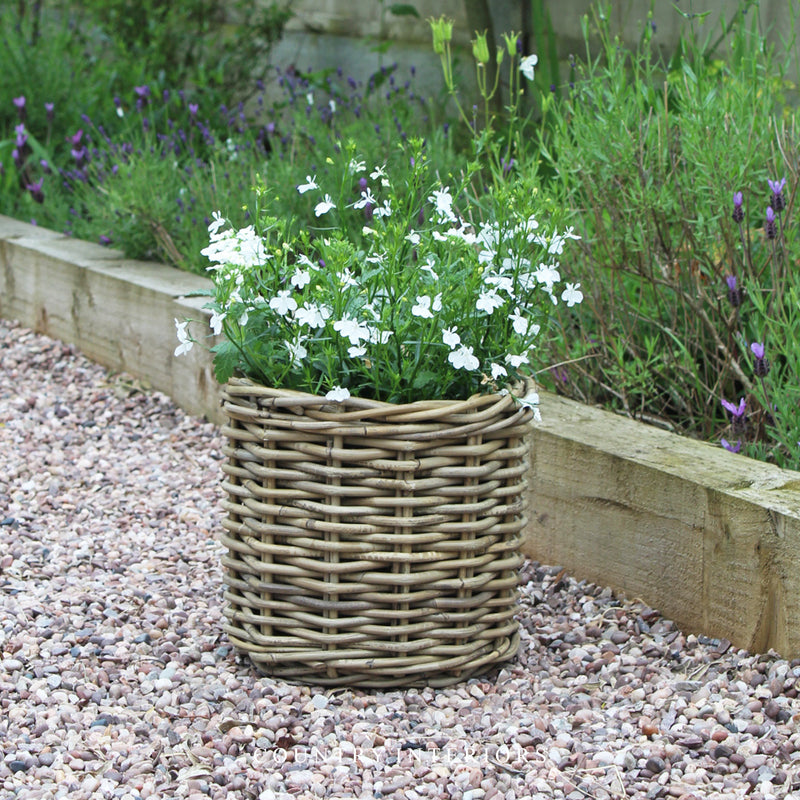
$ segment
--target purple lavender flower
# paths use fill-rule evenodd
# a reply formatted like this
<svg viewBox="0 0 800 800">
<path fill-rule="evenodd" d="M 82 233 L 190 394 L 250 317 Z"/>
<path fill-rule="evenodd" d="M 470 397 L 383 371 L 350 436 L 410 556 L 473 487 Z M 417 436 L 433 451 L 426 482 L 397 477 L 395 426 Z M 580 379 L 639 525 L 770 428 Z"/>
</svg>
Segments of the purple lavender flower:
<svg viewBox="0 0 800 800">
<path fill-rule="evenodd" d="M 744 416 L 746 408 L 746 402 L 745 398 L 740 398 L 738 406 L 730 402 L 723 398 L 721 398 L 721 403 L 726 410 L 731 414 L 733 421 L 739 420 Z"/>
<path fill-rule="evenodd" d="M 43 179 L 36 183 L 26 184 L 26 189 L 30 194 L 33 200 L 39 204 L 43 203 L 45 198 L 43 190 Z"/>
<path fill-rule="evenodd" d="M 766 237 L 771 240 L 776 238 L 777 233 L 777 229 L 775 221 L 775 213 L 772 207 L 770 205 L 766 210 L 766 217 L 764 227 Z"/>
<path fill-rule="evenodd" d="M 732 218 L 737 224 L 741 224 L 744 218 L 744 214 L 742 206 L 743 200 L 743 193 L 739 191 L 734 193 L 733 198 L 733 204 L 734 206 L 732 214 Z"/>
<path fill-rule="evenodd" d="M 46 111 L 47 121 L 50 123 L 54 120 L 54 103 L 46 102 L 44 105 Z"/>
<path fill-rule="evenodd" d="M 195 103 L 189 103 L 188 108 L 191 118 L 195 118 L 199 110 L 199 105 Z"/>
<path fill-rule="evenodd" d="M 26 97 L 23 95 L 12 99 L 13 103 L 16 108 L 19 119 L 24 122 L 26 117 Z"/>
<path fill-rule="evenodd" d="M 66 141 L 74 146 L 78 146 L 82 139 L 83 134 L 83 130 L 79 129 L 73 136 L 66 137 Z"/>
<path fill-rule="evenodd" d="M 740 306 L 742 302 L 742 293 L 737 284 L 737 278 L 733 275 L 726 276 L 726 283 L 728 287 L 728 300 L 735 309 Z"/>
<path fill-rule="evenodd" d="M 770 365 L 768 360 L 765 357 L 765 347 L 763 343 L 754 342 L 749 346 L 755 358 L 753 370 L 755 375 L 760 378 L 764 377 L 768 374 Z"/>
<path fill-rule="evenodd" d="M 785 201 L 782 194 L 786 184 L 786 179 L 785 177 L 778 181 L 768 180 L 768 185 L 772 192 L 772 197 L 771 206 L 775 212 L 779 212 L 785 208 Z"/>
<path fill-rule="evenodd" d="M 729 443 L 724 437 L 719 441 L 722 447 L 730 452 L 735 453 L 739 453 L 741 449 L 741 440 L 738 440 L 735 444 Z"/>
</svg>

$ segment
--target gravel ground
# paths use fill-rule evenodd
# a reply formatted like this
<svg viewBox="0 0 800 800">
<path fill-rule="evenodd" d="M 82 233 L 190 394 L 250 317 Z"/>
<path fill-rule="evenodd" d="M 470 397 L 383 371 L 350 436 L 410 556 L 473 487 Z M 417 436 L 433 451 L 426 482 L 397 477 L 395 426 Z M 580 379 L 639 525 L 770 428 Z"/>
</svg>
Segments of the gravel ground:
<svg viewBox="0 0 800 800">
<path fill-rule="evenodd" d="M 222 632 L 218 492 L 221 437 L 214 426 L 187 416 L 162 395 L 146 392 L 124 376 L 113 377 L 68 347 L 0 320 L 0 795 L 4 798 L 405 798 L 431 797 L 493 800 L 517 798 L 800 798 L 800 663 L 734 649 L 728 642 L 686 635 L 649 607 L 616 599 L 609 590 L 573 580 L 558 568 L 526 563 L 522 575 L 522 646 L 519 658 L 484 678 L 448 689 L 385 692 L 331 691 L 259 677 L 235 654 Z"/>
</svg>

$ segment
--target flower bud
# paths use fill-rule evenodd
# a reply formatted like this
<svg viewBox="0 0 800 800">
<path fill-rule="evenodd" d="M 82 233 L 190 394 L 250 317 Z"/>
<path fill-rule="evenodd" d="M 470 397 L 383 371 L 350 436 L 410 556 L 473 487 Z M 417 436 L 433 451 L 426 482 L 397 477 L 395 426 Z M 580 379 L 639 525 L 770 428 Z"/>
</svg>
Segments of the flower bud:
<svg viewBox="0 0 800 800">
<path fill-rule="evenodd" d="M 484 65 L 489 62 L 490 55 L 487 40 L 487 34 L 485 30 L 483 33 L 476 33 L 476 39 L 472 41 L 473 53 L 474 58 L 479 64 Z"/>
<path fill-rule="evenodd" d="M 744 213 L 742 208 L 743 198 L 743 193 L 739 191 L 734 193 L 733 198 L 733 202 L 734 206 L 732 216 L 733 220 L 739 225 L 744 220 Z"/>
<path fill-rule="evenodd" d="M 772 207 L 768 207 L 766 210 L 766 217 L 764 227 L 764 229 L 767 239 L 775 239 L 777 235 L 777 228 L 775 220 L 775 214 Z"/>
<path fill-rule="evenodd" d="M 434 52 L 438 54 L 443 54 L 445 50 L 445 44 L 450 42 L 452 38 L 453 25 L 454 21 L 443 16 L 437 20 L 429 19 L 429 23 L 432 31 Z"/>
<path fill-rule="evenodd" d="M 731 305 L 736 308 L 742 305 L 742 294 L 741 289 L 738 288 L 737 283 L 737 278 L 733 275 L 726 276 L 726 282 L 728 289 L 728 299 Z"/>
<path fill-rule="evenodd" d="M 513 57 L 517 55 L 517 40 L 519 35 L 514 32 L 509 33 L 504 33 L 503 36 L 505 42 L 506 48 L 510 56 Z"/>
<path fill-rule="evenodd" d="M 756 376 L 760 378 L 766 377 L 770 367 L 768 359 L 765 358 L 765 348 L 763 343 L 754 342 L 749 346 L 754 356 L 754 360 L 753 371 Z"/>
</svg>

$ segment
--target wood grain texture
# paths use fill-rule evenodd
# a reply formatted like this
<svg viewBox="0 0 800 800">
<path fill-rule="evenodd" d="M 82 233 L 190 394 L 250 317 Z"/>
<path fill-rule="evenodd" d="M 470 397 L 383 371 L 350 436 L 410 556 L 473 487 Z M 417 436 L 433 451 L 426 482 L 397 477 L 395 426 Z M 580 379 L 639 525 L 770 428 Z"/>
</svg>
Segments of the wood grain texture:
<svg viewBox="0 0 800 800">
<path fill-rule="evenodd" d="M 800 653 L 800 474 L 729 453 L 712 445 L 688 439 L 597 409 L 545 394 L 542 399 L 543 422 L 535 427 L 531 441 L 529 501 L 529 524 L 522 550 L 541 562 L 563 565 L 572 575 L 606 585 L 655 607 L 689 631 L 727 639 L 737 645 L 760 651 L 772 648 L 789 657 Z"/>
<path fill-rule="evenodd" d="M 189 317 L 200 320 L 192 329 L 199 340 L 206 336 L 208 313 L 201 308 L 206 298 L 185 295 L 212 286 L 207 279 L 156 263 L 125 260 L 120 252 L 46 231 L 0 217 L 0 265 L 0 316 L 17 321 L 34 330 L 77 346 L 85 355 L 115 372 L 127 372 L 170 396 L 186 411 L 222 423 L 218 390 L 209 353 L 198 345 L 180 359 L 173 356 L 177 343 L 174 320 Z"/>
</svg>

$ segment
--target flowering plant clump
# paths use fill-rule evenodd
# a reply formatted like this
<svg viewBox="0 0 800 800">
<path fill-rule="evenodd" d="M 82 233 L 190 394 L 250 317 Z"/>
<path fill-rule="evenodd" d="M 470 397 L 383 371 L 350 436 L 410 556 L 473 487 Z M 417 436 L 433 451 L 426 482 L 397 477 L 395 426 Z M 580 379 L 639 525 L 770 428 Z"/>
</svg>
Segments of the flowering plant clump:
<svg viewBox="0 0 800 800">
<path fill-rule="evenodd" d="M 461 178 L 440 179 L 429 164 L 421 141 L 413 140 L 405 151 L 405 168 L 391 175 L 381 164 L 366 164 L 351 145 L 342 148 L 338 170 L 330 158 L 326 175 L 308 175 L 295 189 L 307 202 L 307 220 L 297 221 L 271 216 L 269 190 L 262 185 L 255 224 L 235 230 L 217 213 L 209 227 L 210 243 L 205 251 L 214 281 L 211 328 L 225 339 L 214 347 L 217 378 L 223 383 L 237 372 L 265 385 L 328 395 L 329 400 L 344 400 L 350 395 L 392 402 L 409 402 L 422 398 L 461 399 L 476 393 L 511 389 L 533 371 L 535 348 L 553 306 L 561 302 L 571 307 L 583 300 L 579 284 L 563 283 L 559 259 L 573 231 L 556 229 L 543 212 L 545 204 L 522 178 L 476 196 L 472 186 L 479 167 L 470 163 Z M 185 352 L 194 341 L 180 322 L 178 352 Z"/>
</svg>

